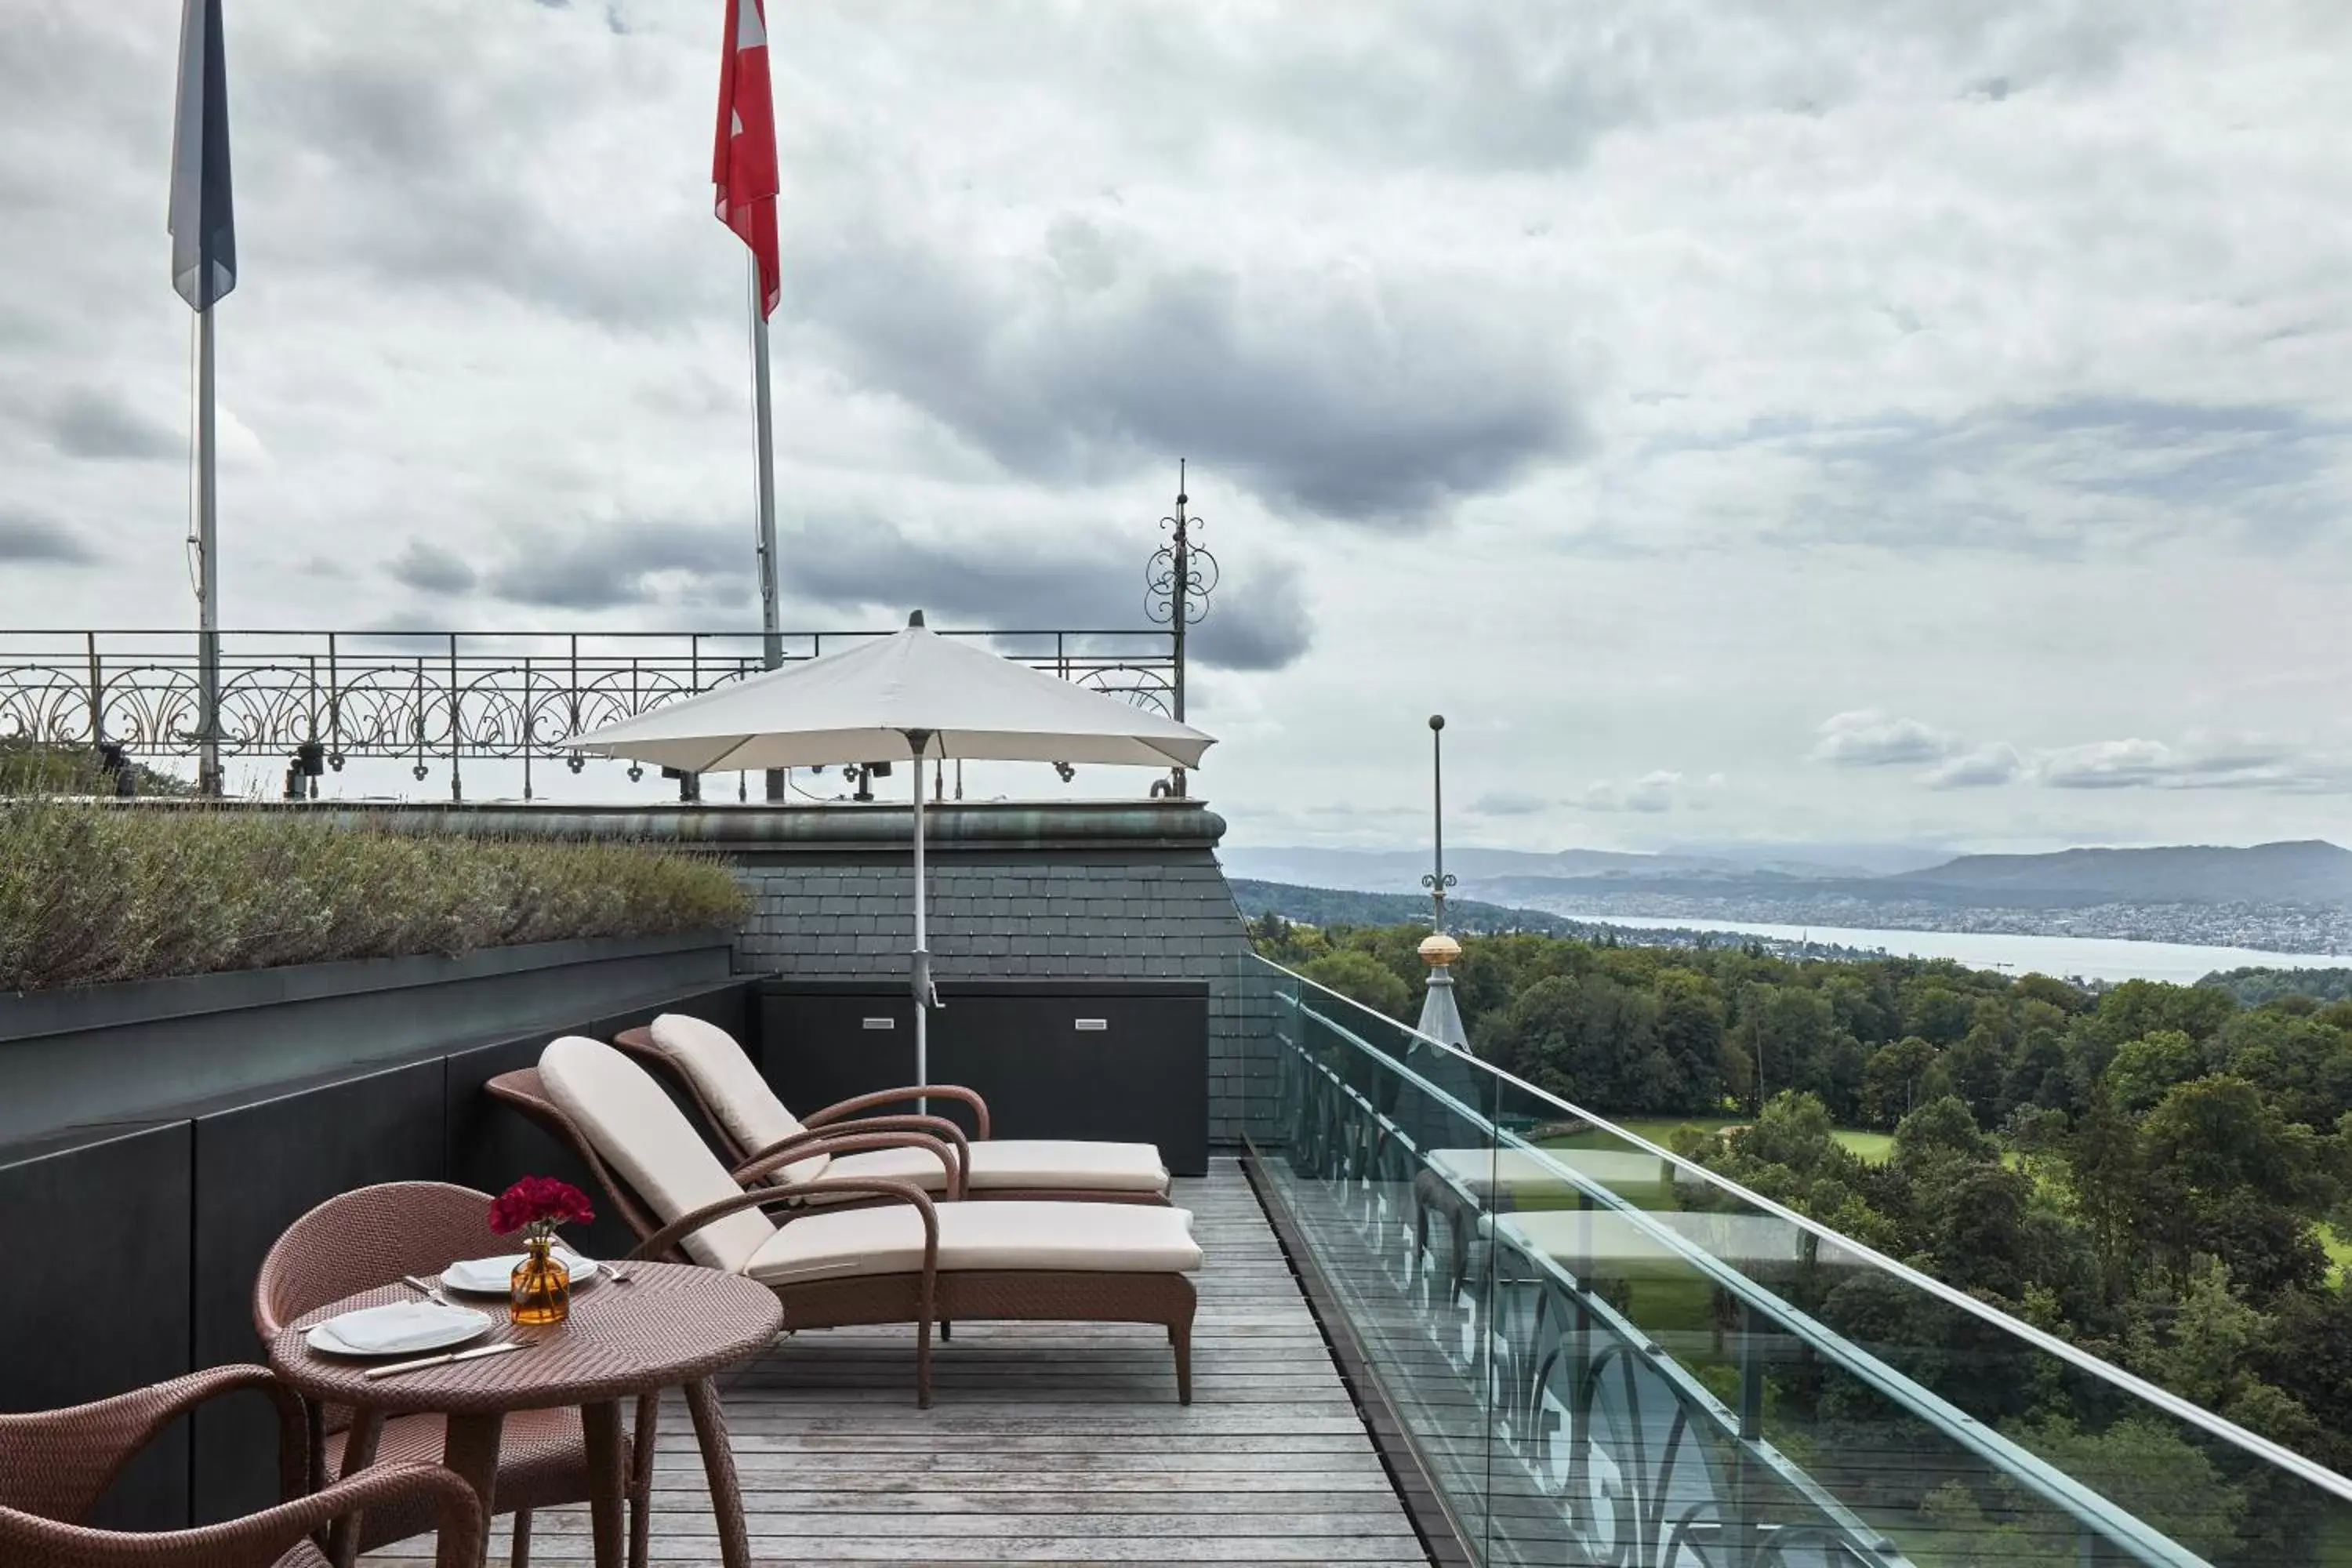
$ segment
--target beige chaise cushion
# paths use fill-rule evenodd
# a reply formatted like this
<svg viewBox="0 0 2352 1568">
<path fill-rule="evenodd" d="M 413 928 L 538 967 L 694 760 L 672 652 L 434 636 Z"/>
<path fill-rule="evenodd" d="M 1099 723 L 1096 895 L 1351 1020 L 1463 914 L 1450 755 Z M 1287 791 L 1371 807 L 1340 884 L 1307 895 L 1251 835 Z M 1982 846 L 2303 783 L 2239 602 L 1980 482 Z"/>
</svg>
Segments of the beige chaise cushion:
<svg viewBox="0 0 2352 1568">
<path fill-rule="evenodd" d="M 1157 1149 L 1150 1144 L 1046 1140 L 992 1140 L 971 1145 L 970 1185 L 973 1191 L 1033 1189 L 1167 1194 L 1170 1177 Z M 649 1032 L 656 1046 L 689 1075 L 730 1136 L 745 1150 L 758 1150 L 803 1130 L 732 1037 L 707 1020 L 665 1014 L 655 1020 Z M 835 1175 L 914 1181 L 930 1192 L 945 1190 L 945 1170 L 935 1155 L 919 1148 L 868 1152 L 796 1162 L 785 1167 L 779 1180 L 805 1183 L 828 1171 Z M 916 1109 L 910 1104 L 891 1109 L 900 1114 Z"/>
<path fill-rule="evenodd" d="M 970 1145 L 969 1190 L 975 1194 L 994 1190 L 1031 1190 L 1136 1193 L 1141 1194 L 1165 1194 L 1170 1178 L 1155 1147 L 1148 1144 L 1042 1140 L 974 1142 Z M 869 1151 L 834 1157 L 829 1173 L 832 1176 L 911 1180 L 929 1191 L 944 1190 L 945 1170 L 935 1154 L 921 1148 Z"/>
<path fill-rule="evenodd" d="M 688 1016 L 664 1014 L 654 1019 L 648 1032 L 655 1046 L 693 1080 L 705 1102 L 740 1148 L 752 1153 L 807 1130 L 781 1102 L 734 1037 L 714 1024 Z M 822 1153 L 782 1167 L 774 1180 L 793 1183 L 812 1181 L 823 1174 L 831 1158 Z"/>
<path fill-rule="evenodd" d="M 600 1155 L 666 1224 L 701 1206 L 740 1194 L 742 1190 L 681 1111 L 645 1070 L 611 1047 L 580 1037 L 562 1037 L 548 1045 L 538 1065 L 548 1095 L 585 1135 Z M 739 1272 L 776 1233 L 776 1227 L 757 1210 L 747 1209 L 714 1221 L 684 1239 L 685 1249 L 706 1266 Z"/>
<path fill-rule="evenodd" d="M 1001 1202 L 937 1205 L 940 1271 L 985 1269 L 1170 1273 L 1196 1271 L 1203 1256 L 1191 1235 L 1192 1215 L 1184 1210 L 1160 1206 L 1076 1203 Z M 919 1214 L 908 1204 L 822 1212 L 791 1219 L 752 1257 L 743 1272 L 771 1286 L 832 1277 L 901 1273 L 920 1269 L 925 1237 Z"/>
</svg>

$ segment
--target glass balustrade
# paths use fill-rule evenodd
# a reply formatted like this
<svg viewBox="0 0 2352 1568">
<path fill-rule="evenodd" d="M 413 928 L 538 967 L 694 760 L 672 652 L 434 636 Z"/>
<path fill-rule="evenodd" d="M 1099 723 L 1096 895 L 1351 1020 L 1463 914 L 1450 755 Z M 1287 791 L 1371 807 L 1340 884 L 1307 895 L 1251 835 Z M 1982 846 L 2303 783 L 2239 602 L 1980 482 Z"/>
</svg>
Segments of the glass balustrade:
<svg viewBox="0 0 2352 1568">
<path fill-rule="evenodd" d="M 1254 1166 L 1300 1262 L 1390 1407 L 1463 1542 L 1486 1564 L 1639 1564 L 1645 1568 L 1849 1568 L 1854 1565 L 2352 1564 L 2352 1483 L 1580 1109 L 1270 963 L 1251 958 L 1240 977 Z"/>
</svg>

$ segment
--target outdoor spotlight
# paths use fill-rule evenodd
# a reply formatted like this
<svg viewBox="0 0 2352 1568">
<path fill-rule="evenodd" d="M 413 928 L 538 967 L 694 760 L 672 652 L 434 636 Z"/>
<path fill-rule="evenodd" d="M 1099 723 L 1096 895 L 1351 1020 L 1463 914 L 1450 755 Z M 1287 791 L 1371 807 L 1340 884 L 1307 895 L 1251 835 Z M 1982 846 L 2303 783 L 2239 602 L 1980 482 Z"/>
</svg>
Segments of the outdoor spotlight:
<svg viewBox="0 0 2352 1568">
<path fill-rule="evenodd" d="M 100 773 L 113 795 L 121 798 L 131 798 L 136 795 L 136 772 L 128 764 L 123 747 L 118 743 L 101 742 L 97 748 Z"/>
<path fill-rule="evenodd" d="M 1075 769 L 1073 765 L 1065 762 L 1056 762 L 1052 764 L 1064 784 L 1070 783 L 1075 777 Z"/>
</svg>

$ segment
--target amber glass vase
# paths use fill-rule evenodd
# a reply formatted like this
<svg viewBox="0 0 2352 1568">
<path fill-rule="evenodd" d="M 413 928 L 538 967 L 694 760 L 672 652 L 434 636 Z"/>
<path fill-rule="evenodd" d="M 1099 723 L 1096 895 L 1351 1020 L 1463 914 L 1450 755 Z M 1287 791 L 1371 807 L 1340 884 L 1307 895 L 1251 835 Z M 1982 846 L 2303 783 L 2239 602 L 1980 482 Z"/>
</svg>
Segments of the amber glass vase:
<svg viewBox="0 0 2352 1568">
<path fill-rule="evenodd" d="M 551 1256 L 551 1237 L 532 1237 L 526 1239 L 527 1256 L 513 1270 L 510 1279 L 510 1316 L 516 1325 L 540 1327 L 560 1325 L 569 1317 L 570 1279 L 567 1266 Z"/>
</svg>

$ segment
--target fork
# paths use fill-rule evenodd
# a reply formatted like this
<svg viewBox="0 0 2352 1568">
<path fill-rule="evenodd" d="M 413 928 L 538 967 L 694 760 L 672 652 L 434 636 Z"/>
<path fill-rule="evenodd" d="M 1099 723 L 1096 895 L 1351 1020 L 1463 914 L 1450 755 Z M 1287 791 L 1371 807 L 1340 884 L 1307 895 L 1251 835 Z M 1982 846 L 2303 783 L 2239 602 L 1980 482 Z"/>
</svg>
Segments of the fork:
<svg viewBox="0 0 2352 1568">
<path fill-rule="evenodd" d="M 451 1305 L 438 1288 L 412 1274 L 403 1276 L 401 1282 L 420 1292 L 435 1304 L 445 1307 Z"/>
</svg>

